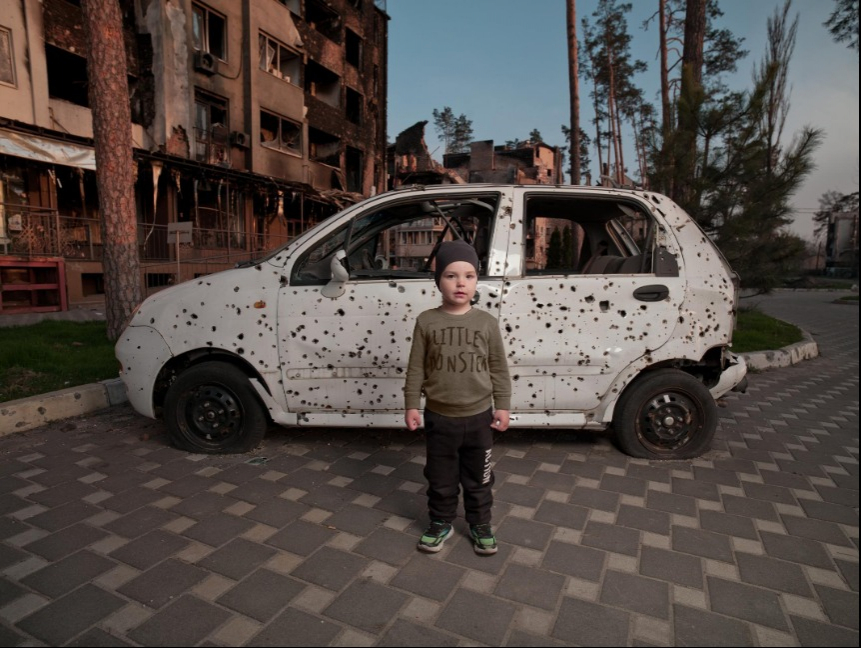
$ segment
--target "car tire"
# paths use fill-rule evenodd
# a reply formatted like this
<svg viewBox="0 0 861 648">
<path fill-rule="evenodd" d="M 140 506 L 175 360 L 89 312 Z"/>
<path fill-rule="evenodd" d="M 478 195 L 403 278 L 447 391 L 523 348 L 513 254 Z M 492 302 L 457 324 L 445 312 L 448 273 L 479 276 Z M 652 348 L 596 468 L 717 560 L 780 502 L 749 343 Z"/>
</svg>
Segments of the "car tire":
<svg viewBox="0 0 861 648">
<path fill-rule="evenodd" d="M 191 452 L 207 454 L 245 453 L 258 446 L 262 441 L 268 426 L 266 413 L 246 375 L 237 367 L 221 362 L 206 362 L 189 368 L 179 375 L 169 388 L 164 401 L 164 418 L 171 442 L 177 447 Z"/>
<path fill-rule="evenodd" d="M 615 410 L 613 422 L 616 442 L 622 451 L 631 456 L 639 458 L 673 460 L 695 458 L 708 450 L 717 427 L 717 408 L 713 397 L 703 383 L 685 372 L 673 369 L 662 369 L 645 374 L 630 386 L 623 394 Z"/>
</svg>

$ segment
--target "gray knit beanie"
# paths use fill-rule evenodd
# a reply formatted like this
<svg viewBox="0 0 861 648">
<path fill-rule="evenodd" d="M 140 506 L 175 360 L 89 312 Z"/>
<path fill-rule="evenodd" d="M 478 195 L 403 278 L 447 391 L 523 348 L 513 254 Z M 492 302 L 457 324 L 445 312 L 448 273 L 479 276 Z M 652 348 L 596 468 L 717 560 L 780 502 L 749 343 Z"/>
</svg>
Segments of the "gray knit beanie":
<svg viewBox="0 0 861 648">
<path fill-rule="evenodd" d="M 477 274 L 479 271 L 479 262 L 477 254 L 475 250 L 470 244 L 463 240 L 455 240 L 443 242 L 437 251 L 434 277 L 436 285 L 439 286 L 440 279 L 443 272 L 447 266 L 454 262 L 463 261 L 470 263 L 475 269 Z"/>
</svg>

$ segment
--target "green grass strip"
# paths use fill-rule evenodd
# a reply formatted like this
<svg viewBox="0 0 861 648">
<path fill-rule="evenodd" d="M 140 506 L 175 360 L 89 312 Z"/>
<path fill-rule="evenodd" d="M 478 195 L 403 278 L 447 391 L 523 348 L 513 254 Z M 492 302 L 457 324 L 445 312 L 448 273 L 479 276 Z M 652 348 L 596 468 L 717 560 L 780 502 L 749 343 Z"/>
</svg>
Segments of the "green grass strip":
<svg viewBox="0 0 861 648">
<path fill-rule="evenodd" d="M 0 328 L 0 403 L 28 396 L 99 381 L 118 376 L 118 364 L 114 355 L 114 344 L 107 339 L 105 322 L 86 322 L 44 321 L 33 325 L 5 328 Z"/>
<path fill-rule="evenodd" d="M 801 330 L 793 325 L 771 317 L 757 310 L 750 308 L 741 308 L 738 313 L 737 324 L 733 336 L 732 351 L 736 353 L 744 353 L 767 350 L 775 350 L 804 340 Z"/>
</svg>

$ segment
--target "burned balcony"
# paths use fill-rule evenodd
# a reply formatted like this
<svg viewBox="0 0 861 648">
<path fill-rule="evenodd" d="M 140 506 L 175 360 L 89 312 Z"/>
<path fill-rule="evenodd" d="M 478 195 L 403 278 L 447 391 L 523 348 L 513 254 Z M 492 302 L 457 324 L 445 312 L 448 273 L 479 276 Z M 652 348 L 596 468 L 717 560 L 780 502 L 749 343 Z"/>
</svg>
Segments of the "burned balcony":
<svg viewBox="0 0 861 648">
<path fill-rule="evenodd" d="M 334 167 L 340 168 L 341 164 L 340 158 L 341 144 L 340 138 L 315 128 L 309 127 L 309 156 L 312 161 Z"/>
<path fill-rule="evenodd" d="M 338 44 L 342 42 L 342 23 L 341 16 L 324 3 L 317 0 L 306 0 L 305 13 L 305 20 L 311 27 L 330 40 Z"/>
<path fill-rule="evenodd" d="M 309 60 L 305 69 L 305 81 L 304 86 L 305 92 L 316 98 L 322 102 L 332 107 L 339 108 L 341 104 L 341 78 L 332 71 L 313 61 Z"/>
</svg>

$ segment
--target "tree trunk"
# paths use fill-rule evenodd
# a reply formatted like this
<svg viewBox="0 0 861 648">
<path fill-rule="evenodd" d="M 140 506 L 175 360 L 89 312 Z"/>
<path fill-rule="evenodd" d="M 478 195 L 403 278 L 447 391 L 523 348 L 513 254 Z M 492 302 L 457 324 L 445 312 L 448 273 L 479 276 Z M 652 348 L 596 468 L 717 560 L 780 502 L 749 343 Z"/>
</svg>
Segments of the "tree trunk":
<svg viewBox="0 0 861 648">
<path fill-rule="evenodd" d="M 127 77 L 127 66 L 120 10 L 118 0 L 83 0 L 82 6 L 87 47 L 89 89 L 95 148 L 97 186 L 101 216 L 107 331 L 108 337 L 113 340 L 118 339 L 124 324 L 141 300 L 140 266 L 138 253 L 130 111 Z"/>
<path fill-rule="evenodd" d="M 599 107 L 597 77 L 593 75 L 594 105 L 596 136 L 595 142 L 599 159 L 599 174 L 598 176 L 599 184 L 603 185 L 604 166 L 603 157 L 601 131 L 601 125 Z M 593 71 L 595 67 L 593 64 Z"/>
<path fill-rule="evenodd" d="M 704 41 L 706 26 L 706 0 L 686 0 L 685 31 L 682 62 L 681 96 L 678 112 L 678 129 L 674 167 L 673 199 L 689 210 L 695 207 L 689 203 L 694 182 L 696 162 L 697 128 L 695 115 L 698 98 L 701 93 Z"/>
<path fill-rule="evenodd" d="M 665 139 L 672 127 L 673 122 L 672 118 L 669 94 L 668 63 L 667 38 L 666 0 L 659 0 L 659 32 L 661 65 L 660 74 L 660 82 L 661 92 L 663 136 Z"/>
<path fill-rule="evenodd" d="M 577 185 L 581 184 L 580 151 L 579 102 L 579 76 L 578 45 L 576 31 L 576 0 L 567 0 L 567 31 L 569 51 L 569 79 L 571 127 L 570 136 L 571 166 L 571 184 Z"/>
<path fill-rule="evenodd" d="M 616 118 L 616 129 L 618 161 L 618 180 L 620 185 L 624 185 L 626 176 L 623 145 L 622 138 L 622 118 L 621 111 L 616 104 L 615 110 Z"/>
<path fill-rule="evenodd" d="M 611 47 L 608 40 L 607 47 L 607 60 L 609 76 L 608 106 L 610 130 L 610 141 L 615 161 L 615 173 L 613 173 L 613 166 L 608 167 L 609 175 L 614 176 L 618 183 L 620 180 L 620 160 L 615 101 L 615 89 L 614 64 Z M 609 162 L 609 152 L 608 154 L 608 164 Z"/>
<path fill-rule="evenodd" d="M 683 65 L 690 67 L 692 75 L 691 79 L 697 86 L 701 86 L 702 82 L 703 57 L 704 49 L 704 40 L 706 29 L 706 0 L 687 0 L 685 22 L 685 31 L 683 53 Z"/>
<path fill-rule="evenodd" d="M 632 116 L 631 121 L 634 137 L 635 152 L 636 152 L 639 175 L 644 188 L 646 184 L 645 162 L 644 155 L 641 154 L 640 130 L 638 129 L 637 118 L 636 116 Z"/>
</svg>

